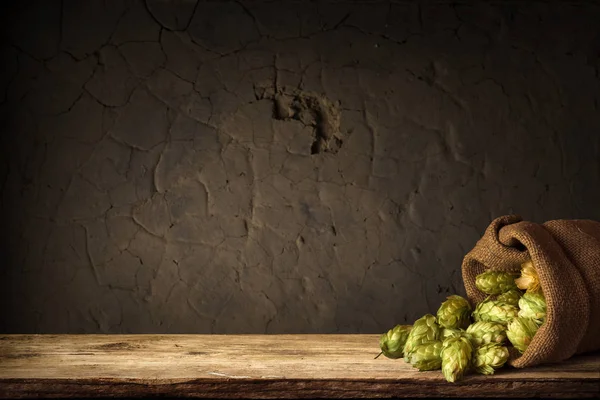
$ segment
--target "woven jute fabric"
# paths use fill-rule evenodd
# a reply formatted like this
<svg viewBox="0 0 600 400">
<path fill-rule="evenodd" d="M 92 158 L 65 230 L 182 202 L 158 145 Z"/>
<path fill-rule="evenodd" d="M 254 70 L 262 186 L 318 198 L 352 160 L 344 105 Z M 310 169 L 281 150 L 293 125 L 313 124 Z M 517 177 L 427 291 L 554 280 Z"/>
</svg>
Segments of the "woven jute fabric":
<svg viewBox="0 0 600 400">
<path fill-rule="evenodd" d="M 473 307 L 488 296 L 476 288 L 475 279 L 477 275 L 488 270 L 519 272 L 521 264 L 530 259 L 538 273 L 540 285 L 547 302 L 547 312 L 546 319 L 523 354 L 512 353 L 509 364 L 518 368 L 562 361 L 576 354 L 600 349 L 600 222 L 588 220 L 555 220 L 540 224 L 524 221 L 517 214 L 495 218 L 471 251 L 465 255 L 462 266 L 462 274 L 467 295 Z"/>
</svg>

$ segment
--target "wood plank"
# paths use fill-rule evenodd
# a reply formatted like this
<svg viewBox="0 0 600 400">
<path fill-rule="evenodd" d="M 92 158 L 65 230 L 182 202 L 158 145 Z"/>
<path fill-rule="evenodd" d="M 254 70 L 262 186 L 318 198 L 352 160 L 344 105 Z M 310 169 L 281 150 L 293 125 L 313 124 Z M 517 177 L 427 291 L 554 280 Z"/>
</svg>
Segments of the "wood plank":
<svg viewBox="0 0 600 400">
<path fill-rule="evenodd" d="M 457 384 L 447 383 L 439 371 L 419 372 L 401 360 L 391 360 L 384 357 L 373 359 L 378 351 L 378 335 L 5 335 L 0 337 L 0 398 L 58 397 L 139 397 L 156 396 L 214 398 L 313 398 L 468 397 L 597 397 L 600 393 L 600 353 L 578 356 L 563 363 L 521 370 L 506 368 L 492 376 L 470 375 Z"/>
</svg>

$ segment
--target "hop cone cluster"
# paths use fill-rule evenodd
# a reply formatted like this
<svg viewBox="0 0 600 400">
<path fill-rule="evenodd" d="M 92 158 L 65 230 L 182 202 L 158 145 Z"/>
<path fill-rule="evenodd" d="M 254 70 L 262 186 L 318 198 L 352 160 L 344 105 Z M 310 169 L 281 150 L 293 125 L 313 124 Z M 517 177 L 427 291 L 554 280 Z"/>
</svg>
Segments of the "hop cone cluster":
<svg viewBox="0 0 600 400">
<path fill-rule="evenodd" d="M 508 324 L 512 319 L 518 317 L 518 308 L 505 302 L 497 301 L 487 298 L 487 299 L 478 304 L 473 313 L 473 318 L 477 321 L 483 321 L 496 322 L 504 324 Z"/>
<path fill-rule="evenodd" d="M 409 362 L 414 367 L 419 369 L 419 371 L 435 370 L 440 369 L 442 362 L 441 355 L 442 345 L 443 345 L 441 341 L 429 341 L 416 346 L 413 350 L 409 358 Z"/>
<path fill-rule="evenodd" d="M 380 338 L 380 348 L 382 353 L 387 357 L 393 359 L 401 358 L 403 355 L 403 349 L 409 334 L 412 328 L 410 325 L 397 325 L 384 334 Z"/>
<path fill-rule="evenodd" d="M 508 338 L 513 345 L 519 352 L 524 353 L 533 338 L 539 327 L 535 321 L 531 318 L 516 317 L 512 322 L 508 324 L 506 334 Z"/>
<path fill-rule="evenodd" d="M 464 336 L 460 336 L 456 337 L 450 337 L 444 341 L 441 354 L 442 362 L 442 373 L 448 382 L 454 382 L 461 379 L 470 366 L 473 350 L 472 344 L 468 338 Z"/>
<path fill-rule="evenodd" d="M 519 299 L 521 298 L 522 294 L 521 290 L 516 289 L 512 289 L 508 291 L 503 293 L 496 296 L 495 300 L 503 302 L 514 306 L 518 306 Z"/>
<path fill-rule="evenodd" d="M 537 292 L 541 290 L 539 279 L 537 272 L 534 267 L 532 261 L 528 261 L 521 265 L 521 276 L 515 280 L 517 287 L 528 292 Z"/>
<path fill-rule="evenodd" d="M 539 326 L 544 322 L 546 314 L 546 303 L 544 295 L 539 291 L 537 292 L 526 292 L 521 298 L 518 303 L 519 308 L 518 317 L 530 318 L 534 319 Z"/>
<path fill-rule="evenodd" d="M 389 358 L 402 358 L 420 371 L 440 369 L 448 382 L 457 382 L 469 370 L 489 376 L 508 361 L 510 352 L 507 346 L 511 345 L 521 353 L 525 352 L 537 331 L 546 318 L 546 302 L 540 286 L 537 273 L 531 261 L 522 264 L 521 275 L 509 272 L 495 271 L 488 271 L 476 276 L 476 287 L 489 296 L 472 310 L 468 300 L 458 295 L 450 295 L 440 306 L 436 315 L 426 314 L 411 325 L 397 325 L 380 337 L 380 349 Z"/>
<path fill-rule="evenodd" d="M 469 302 L 461 296 L 455 295 L 450 295 L 441 305 L 437 313 L 437 322 L 441 327 L 451 329 L 458 329 L 465 328 L 469 325 L 471 309 Z"/>
<path fill-rule="evenodd" d="M 485 321 L 479 321 L 469 326 L 466 331 L 471 336 L 469 336 L 472 342 L 476 347 L 487 344 L 502 344 L 506 339 L 506 326 L 500 323 Z"/>
<path fill-rule="evenodd" d="M 404 348 L 404 361 L 409 362 L 411 354 L 417 346 L 425 342 L 432 341 L 436 341 L 439 339 L 440 329 L 436 321 L 434 316 L 430 314 L 427 314 L 416 321 L 415 321 L 406 341 Z"/>
<path fill-rule="evenodd" d="M 487 343 L 477 348 L 474 353 L 472 362 L 474 370 L 479 373 L 487 375 L 490 375 L 494 373 L 495 369 L 501 368 L 506 362 L 508 360 L 509 354 L 507 347 L 497 343 Z"/>
</svg>

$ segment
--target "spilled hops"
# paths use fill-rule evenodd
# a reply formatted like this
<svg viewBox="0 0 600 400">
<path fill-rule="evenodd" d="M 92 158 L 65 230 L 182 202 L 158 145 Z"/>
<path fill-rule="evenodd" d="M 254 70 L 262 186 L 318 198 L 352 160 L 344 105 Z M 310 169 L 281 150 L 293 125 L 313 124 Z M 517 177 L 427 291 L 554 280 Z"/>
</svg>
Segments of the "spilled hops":
<svg viewBox="0 0 600 400">
<path fill-rule="evenodd" d="M 394 359 L 402 358 L 420 371 L 441 370 L 444 377 L 448 382 L 456 382 L 462 379 L 464 375 L 471 373 L 490 375 L 505 365 L 509 358 L 511 347 L 524 354 L 540 326 L 546 321 L 546 301 L 533 263 L 529 261 L 520 266 L 520 272 L 486 271 L 476 277 L 476 288 L 489 296 L 473 309 L 467 299 L 457 295 L 451 295 L 440 306 L 435 315 L 427 314 L 415 321 L 413 325 L 397 325 L 380 337 L 380 350 L 386 357 Z"/>
</svg>

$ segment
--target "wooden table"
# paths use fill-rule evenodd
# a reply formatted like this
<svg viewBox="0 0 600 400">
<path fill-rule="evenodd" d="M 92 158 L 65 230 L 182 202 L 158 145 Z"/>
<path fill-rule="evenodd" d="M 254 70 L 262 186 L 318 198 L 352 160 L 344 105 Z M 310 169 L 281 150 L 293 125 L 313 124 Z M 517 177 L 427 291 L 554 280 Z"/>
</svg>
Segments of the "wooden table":
<svg viewBox="0 0 600 400">
<path fill-rule="evenodd" d="M 582 355 L 560 364 L 521 370 L 506 368 L 492 376 L 468 375 L 458 383 L 452 384 L 445 381 L 440 371 L 419 372 L 401 360 L 391 360 L 384 357 L 373 359 L 378 352 L 378 335 L 5 335 L 0 337 L 0 398 L 63 397 L 130 397 L 267 398 L 365 398 L 420 397 L 592 397 L 600 395 L 600 353 Z"/>
</svg>

